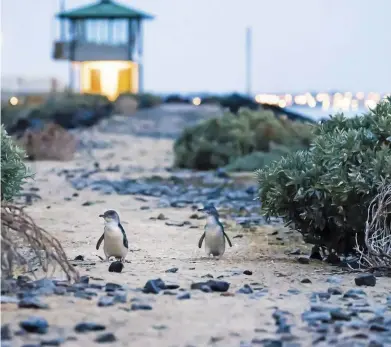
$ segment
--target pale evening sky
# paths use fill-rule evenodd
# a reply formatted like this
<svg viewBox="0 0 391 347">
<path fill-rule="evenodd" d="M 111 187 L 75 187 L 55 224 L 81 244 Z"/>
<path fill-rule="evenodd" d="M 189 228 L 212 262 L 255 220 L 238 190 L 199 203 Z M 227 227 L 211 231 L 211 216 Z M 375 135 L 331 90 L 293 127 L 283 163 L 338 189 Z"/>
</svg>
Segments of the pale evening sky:
<svg viewBox="0 0 391 347">
<path fill-rule="evenodd" d="M 192 92 L 203 91 L 218 92 L 245 91 L 245 27 L 253 27 L 252 92 L 287 92 L 337 89 L 346 91 L 391 92 L 391 0 L 118 0 L 123 4 L 148 12 L 156 16 L 154 20 L 144 22 L 144 44 L 145 86 L 147 90 L 159 92 Z M 53 19 L 59 8 L 59 0 L 1 0 L 2 60 L 2 76 L 42 77 L 57 77 L 66 82 L 68 78 L 68 64 L 51 60 L 52 42 L 57 34 L 58 26 Z M 68 9 L 94 2 L 86 0 L 65 0 Z"/>
</svg>

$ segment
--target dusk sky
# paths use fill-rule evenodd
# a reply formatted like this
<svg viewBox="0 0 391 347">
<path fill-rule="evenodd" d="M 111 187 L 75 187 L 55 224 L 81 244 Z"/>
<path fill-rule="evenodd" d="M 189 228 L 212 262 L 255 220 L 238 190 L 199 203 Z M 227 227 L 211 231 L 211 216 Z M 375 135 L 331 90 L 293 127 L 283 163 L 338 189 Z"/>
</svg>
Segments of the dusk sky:
<svg viewBox="0 0 391 347">
<path fill-rule="evenodd" d="M 245 91 L 245 27 L 253 27 L 252 92 L 287 92 L 338 89 L 344 91 L 391 92 L 391 0 L 161 0 L 123 0 L 118 2 L 150 13 L 156 16 L 154 20 L 144 22 L 144 42 L 145 88 L 150 91 L 161 92 L 190 92 L 203 91 L 218 92 Z M 58 25 L 53 17 L 59 10 L 59 0 L 1 0 L 2 10 L 2 76 L 41 77 L 57 77 L 66 83 L 68 78 L 68 64 L 51 60 L 52 42 L 58 33 Z M 68 9 L 94 2 L 86 0 L 65 0 Z"/>
</svg>

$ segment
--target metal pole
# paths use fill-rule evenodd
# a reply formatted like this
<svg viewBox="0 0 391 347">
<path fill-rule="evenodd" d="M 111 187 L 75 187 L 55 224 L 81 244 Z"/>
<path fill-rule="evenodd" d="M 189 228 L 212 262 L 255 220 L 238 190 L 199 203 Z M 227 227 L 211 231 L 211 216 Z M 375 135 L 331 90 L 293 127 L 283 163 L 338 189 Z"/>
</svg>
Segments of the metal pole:
<svg viewBox="0 0 391 347">
<path fill-rule="evenodd" d="M 252 28 L 247 26 L 246 31 L 246 45 L 245 49 L 246 55 L 246 92 L 248 96 L 251 96 L 252 90 L 252 71 L 251 67 L 252 63 Z"/>
</svg>

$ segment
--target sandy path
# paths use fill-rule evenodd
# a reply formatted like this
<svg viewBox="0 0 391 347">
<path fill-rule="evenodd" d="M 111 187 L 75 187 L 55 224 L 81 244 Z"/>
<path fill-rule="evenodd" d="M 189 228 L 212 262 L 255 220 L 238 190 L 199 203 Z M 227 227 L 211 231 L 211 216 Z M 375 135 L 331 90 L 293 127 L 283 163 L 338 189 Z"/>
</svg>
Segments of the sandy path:
<svg viewBox="0 0 391 347">
<path fill-rule="evenodd" d="M 143 287 L 148 279 L 160 278 L 169 283 L 176 283 L 189 290 L 191 282 L 202 281 L 204 275 L 223 276 L 231 285 L 229 292 L 234 293 L 245 284 L 251 284 L 253 288 L 265 288 L 269 291 L 262 297 L 256 298 L 243 294 L 221 297 L 219 293 L 204 293 L 200 291 L 191 291 L 191 300 L 177 300 L 175 296 L 165 295 L 146 295 L 129 289 L 127 303 L 103 308 L 97 306 L 96 299 L 90 301 L 69 296 L 64 297 L 54 296 L 43 299 L 52 309 L 45 311 L 18 310 L 14 304 L 2 304 L 2 323 L 9 323 L 16 330 L 18 321 L 33 314 L 47 318 L 52 328 L 49 336 L 77 336 L 77 340 L 64 342 L 63 346 L 93 346 L 96 333 L 76 334 L 73 330 L 75 323 L 85 320 L 104 323 L 108 331 L 114 333 L 119 340 L 112 345 L 125 346 L 249 346 L 252 339 L 274 336 L 275 328 L 272 316 L 274 306 L 293 313 L 293 335 L 300 337 L 301 346 L 311 346 L 312 337 L 305 329 L 299 315 L 309 306 L 308 294 L 315 291 L 326 291 L 330 284 L 325 281 L 336 269 L 317 262 L 302 266 L 283 253 L 287 246 L 282 248 L 268 244 L 268 236 L 272 230 L 270 226 L 261 227 L 255 232 L 241 232 L 242 238 L 233 238 L 239 232 L 227 229 L 235 247 L 228 249 L 220 261 L 205 259 L 203 249 L 198 249 L 196 245 L 202 232 L 203 220 L 190 220 L 191 209 L 157 208 L 155 198 L 143 197 L 146 201 L 139 201 L 136 196 L 102 195 L 86 190 L 79 192 L 78 198 L 71 195 L 77 191 L 54 172 L 60 168 L 72 168 L 92 165 L 93 160 L 79 153 L 76 159 L 70 163 L 40 162 L 32 164 L 36 174 L 35 182 L 28 185 L 38 187 L 42 199 L 26 209 L 39 224 L 61 240 L 68 257 L 72 259 L 78 255 L 83 255 L 86 261 L 95 261 L 95 266 L 78 267 L 81 275 L 89 275 L 92 282 L 100 283 L 113 282 L 127 286 L 132 289 Z M 93 153 L 102 166 L 121 164 L 129 167 L 128 173 L 112 174 L 133 178 L 140 175 L 145 175 L 171 165 L 171 140 L 142 139 L 125 135 L 117 136 L 104 134 L 99 137 L 118 141 L 114 149 L 98 150 Z M 127 232 L 131 250 L 128 255 L 124 270 L 121 274 L 108 272 L 108 264 L 100 261 L 96 254 L 95 245 L 103 230 L 102 220 L 97 216 L 110 207 L 119 211 L 124 227 Z M 131 298 L 140 298 L 153 306 L 153 310 L 128 312 L 120 308 L 129 308 Z M 379 279 L 377 286 L 366 290 L 377 300 L 383 300 L 389 279 Z M 162 212 L 171 221 L 189 221 L 197 228 L 168 226 L 161 220 L 152 219 Z M 354 274 L 343 275 L 340 287 L 344 290 L 354 287 Z M 16 347 L 24 342 L 39 341 L 42 337 L 23 336 L 12 339 Z M 131 172 L 131 166 L 143 167 L 146 172 Z M 288 294 L 288 289 L 297 289 L 301 292 L 296 295 Z M 179 268 L 178 273 L 165 273 L 171 267 Z M 311 278 L 312 284 L 301 283 L 302 278 Z M 86 201 L 98 201 L 90 206 L 81 206 Z M 250 270 L 254 273 L 250 276 L 243 274 L 243 270 Z M 72 196 L 70 202 L 63 199 Z M 141 206 L 150 206 L 144 211 Z M 302 249 L 306 248 L 295 241 Z M 98 253 L 103 256 L 102 248 Z"/>
</svg>

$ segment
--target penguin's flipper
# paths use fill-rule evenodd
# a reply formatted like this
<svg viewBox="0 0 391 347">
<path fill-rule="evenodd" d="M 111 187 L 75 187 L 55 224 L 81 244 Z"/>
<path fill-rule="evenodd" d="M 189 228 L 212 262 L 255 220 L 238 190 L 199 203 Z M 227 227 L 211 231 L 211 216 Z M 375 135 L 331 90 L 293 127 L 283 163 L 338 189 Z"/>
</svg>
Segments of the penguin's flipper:
<svg viewBox="0 0 391 347">
<path fill-rule="evenodd" d="M 228 236 L 225 232 L 226 231 L 223 231 L 224 235 L 227 240 L 228 243 L 231 248 L 232 246 L 232 245 L 231 241 Z"/>
<path fill-rule="evenodd" d="M 202 244 L 204 240 L 205 236 L 205 232 L 204 232 L 201 237 L 198 243 L 198 247 L 201 248 L 202 246 Z"/>
<path fill-rule="evenodd" d="M 102 235 L 99 239 L 96 245 L 96 250 L 98 250 L 101 244 L 104 239 L 104 234 L 102 234 Z"/>
</svg>

